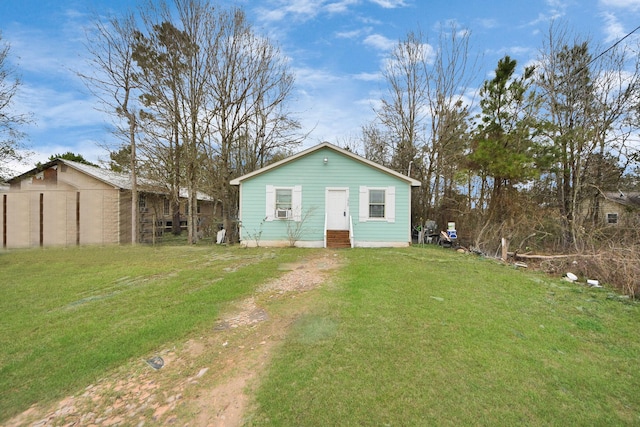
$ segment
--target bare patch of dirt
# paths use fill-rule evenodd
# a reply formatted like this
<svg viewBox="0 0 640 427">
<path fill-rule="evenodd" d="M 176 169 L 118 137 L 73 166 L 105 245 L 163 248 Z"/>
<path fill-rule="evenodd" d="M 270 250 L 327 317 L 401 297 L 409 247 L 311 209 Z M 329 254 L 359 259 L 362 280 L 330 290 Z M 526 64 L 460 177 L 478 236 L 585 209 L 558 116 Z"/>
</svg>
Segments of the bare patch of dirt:
<svg viewBox="0 0 640 427">
<path fill-rule="evenodd" d="M 252 297 L 240 301 L 211 327 L 210 334 L 189 340 L 179 347 L 162 350 L 151 359 L 133 362 L 109 376 L 89 386 L 79 395 L 67 397 L 53 407 L 45 408 L 35 405 L 9 421 L 5 426 L 130 426 L 167 425 L 228 427 L 241 425 L 250 401 L 252 391 L 256 389 L 260 375 L 268 364 L 275 348 L 286 336 L 289 327 L 301 313 L 306 312 L 313 302 L 306 293 L 328 280 L 332 271 L 339 267 L 340 259 L 336 252 L 326 251 L 297 263 L 280 266 L 286 272 L 279 279 L 263 284 Z M 274 312 L 270 312 L 270 305 L 287 298 L 287 304 Z"/>
</svg>

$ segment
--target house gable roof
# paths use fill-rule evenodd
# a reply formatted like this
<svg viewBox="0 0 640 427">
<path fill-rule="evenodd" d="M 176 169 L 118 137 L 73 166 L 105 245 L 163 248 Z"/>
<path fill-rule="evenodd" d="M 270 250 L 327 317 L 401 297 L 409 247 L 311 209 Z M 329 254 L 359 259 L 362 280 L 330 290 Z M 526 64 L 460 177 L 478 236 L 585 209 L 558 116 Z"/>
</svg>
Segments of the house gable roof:
<svg viewBox="0 0 640 427">
<path fill-rule="evenodd" d="M 57 165 L 66 165 L 110 186 L 119 189 L 131 190 L 131 180 L 128 174 L 118 172 L 69 160 L 58 158 L 43 164 L 39 167 L 30 170 L 9 180 L 9 183 L 15 183 L 35 175 L 46 169 L 50 168 Z M 149 185 L 151 184 L 148 180 L 140 181 L 144 185 Z M 157 188 L 158 184 L 152 185 Z"/>
<path fill-rule="evenodd" d="M 47 163 L 38 168 L 35 168 L 9 180 L 9 183 L 18 182 L 51 167 L 62 164 L 72 168 L 82 173 L 117 189 L 128 190 L 132 190 L 131 179 L 129 174 L 114 171 L 73 161 L 58 158 Z M 140 177 L 137 178 L 138 186 L 138 190 L 143 192 L 163 194 L 168 192 L 167 187 L 158 182 Z M 210 196 L 204 194 L 198 191 L 197 196 L 198 200 L 212 200 Z M 180 188 L 180 197 L 187 198 L 187 190 Z"/>
<path fill-rule="evenodd" d="M 421 182 L 376 163 L 344 149 L 338 147 L 328 142 L 324 142 L 300 152 L 287 158 L 229 181 L 231 185 L 240 185 L 241 182 L 292 162 L 300 158 L 324 148 L 330 149 L 355 160 L 368 166 L 395 177 L 406 182 L 412 186 L 416 187 L 421 185 Z"/>
<path fill-rule="evenodd" d="M 640 208 L 640 192 L 631 192 L 627 193 L 619 192 L 604 192 L 603 196 L 606 200 L 626 206 L 633 208 Z"/>
</svg>

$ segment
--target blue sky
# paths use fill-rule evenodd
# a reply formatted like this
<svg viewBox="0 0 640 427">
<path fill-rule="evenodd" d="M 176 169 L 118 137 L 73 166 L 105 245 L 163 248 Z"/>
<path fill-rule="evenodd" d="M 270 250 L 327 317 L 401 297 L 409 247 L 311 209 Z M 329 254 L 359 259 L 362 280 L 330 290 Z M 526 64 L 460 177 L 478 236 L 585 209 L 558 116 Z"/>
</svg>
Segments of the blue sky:
<svg viewBox="0 0 640 427">
<path fill-rule="evenodd" d="M 471 56 L 482 55 L 477 78 L 478 85 L 489 76 L 501 57 L 508 54 L 523 66 L 534 59 L 553 20 L 566 24 L 571 30 L 591 39 L 594 45 L 604 49 L 640 25 L 640 0 L 341 0 L 238 0 L 232 3 L 244 9 L 257 32 L 269 35 L 289 58 L 297 82 L 291 109 L 296 112 L 305 132 L 310 132 L 305 148 L 325 140 L 340 145 L 358 137 L 361 126 L 373 118 L 372 106 L 385 90 L 381 67 L 387 54 L 410 31 L 420 30 L 431 41 L 437 41 L 439 25 L 454 21 L 458 26 L 471 31 Z M 52 154 L 73 151 L 93 161 L 107 158 L 104 146 L 114 142 L 108 130 L 108 121 L 75 72 L 85 70 L 84 28 L 93 14 L 119 13 L 139 4 L 131 0 L 1 0 L 0 5 L 0 29 L 3 41 L 11 45 L 11 60 L 17 67 L 23 81 L 15 107 L 20 111 L 33 113 L 34 124 L 23 129 L 28 135 L 26 143 L 34 154 L 27 165 L 12 165 L 16 173 L 30 169 L 36 162 L 45 160 Z M 230 1 L 220 0 L 219 4 L 230 5 Z"/>
</svg>

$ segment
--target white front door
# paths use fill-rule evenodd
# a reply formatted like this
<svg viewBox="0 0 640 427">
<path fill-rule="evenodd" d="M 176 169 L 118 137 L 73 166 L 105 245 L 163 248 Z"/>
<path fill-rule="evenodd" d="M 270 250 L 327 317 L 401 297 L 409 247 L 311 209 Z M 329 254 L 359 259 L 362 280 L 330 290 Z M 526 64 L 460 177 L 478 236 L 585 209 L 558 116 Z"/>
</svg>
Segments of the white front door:
<svg viewBox="0 0 640 427">
<path fill-rule="evenodd" d="M 326 193 L 327 230 L 349 230 L 349 217 L 348 194 L 348 188 L 327 188 Z"/>
</svg>

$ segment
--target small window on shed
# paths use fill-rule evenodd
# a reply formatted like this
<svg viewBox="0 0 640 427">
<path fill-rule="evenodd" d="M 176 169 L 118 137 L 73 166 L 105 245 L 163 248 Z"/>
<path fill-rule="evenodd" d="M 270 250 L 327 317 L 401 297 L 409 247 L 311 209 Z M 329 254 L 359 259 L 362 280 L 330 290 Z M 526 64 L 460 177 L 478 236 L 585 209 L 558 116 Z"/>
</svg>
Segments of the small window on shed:
<svg viewBox="0 0 640 427">
<path fill-rule="evenodd" d="M 139 211 L 142 212 L 147 212 L 147 204 L 146 195 L 142 193 L 139 193 L 138 195 L 138 199 Z"/>
<path fill-rule="evenodd" d="M 618 222 L 618 214 L 616 213 L 607 213 L 607 224 L 617 224 Z"/>
<path fill-rule="evenodd" d="M 168 198 L 165 198 L 163 202 L 163 215 L 166 216 L 170 216 L 170 202 Z"/>
</svg>

